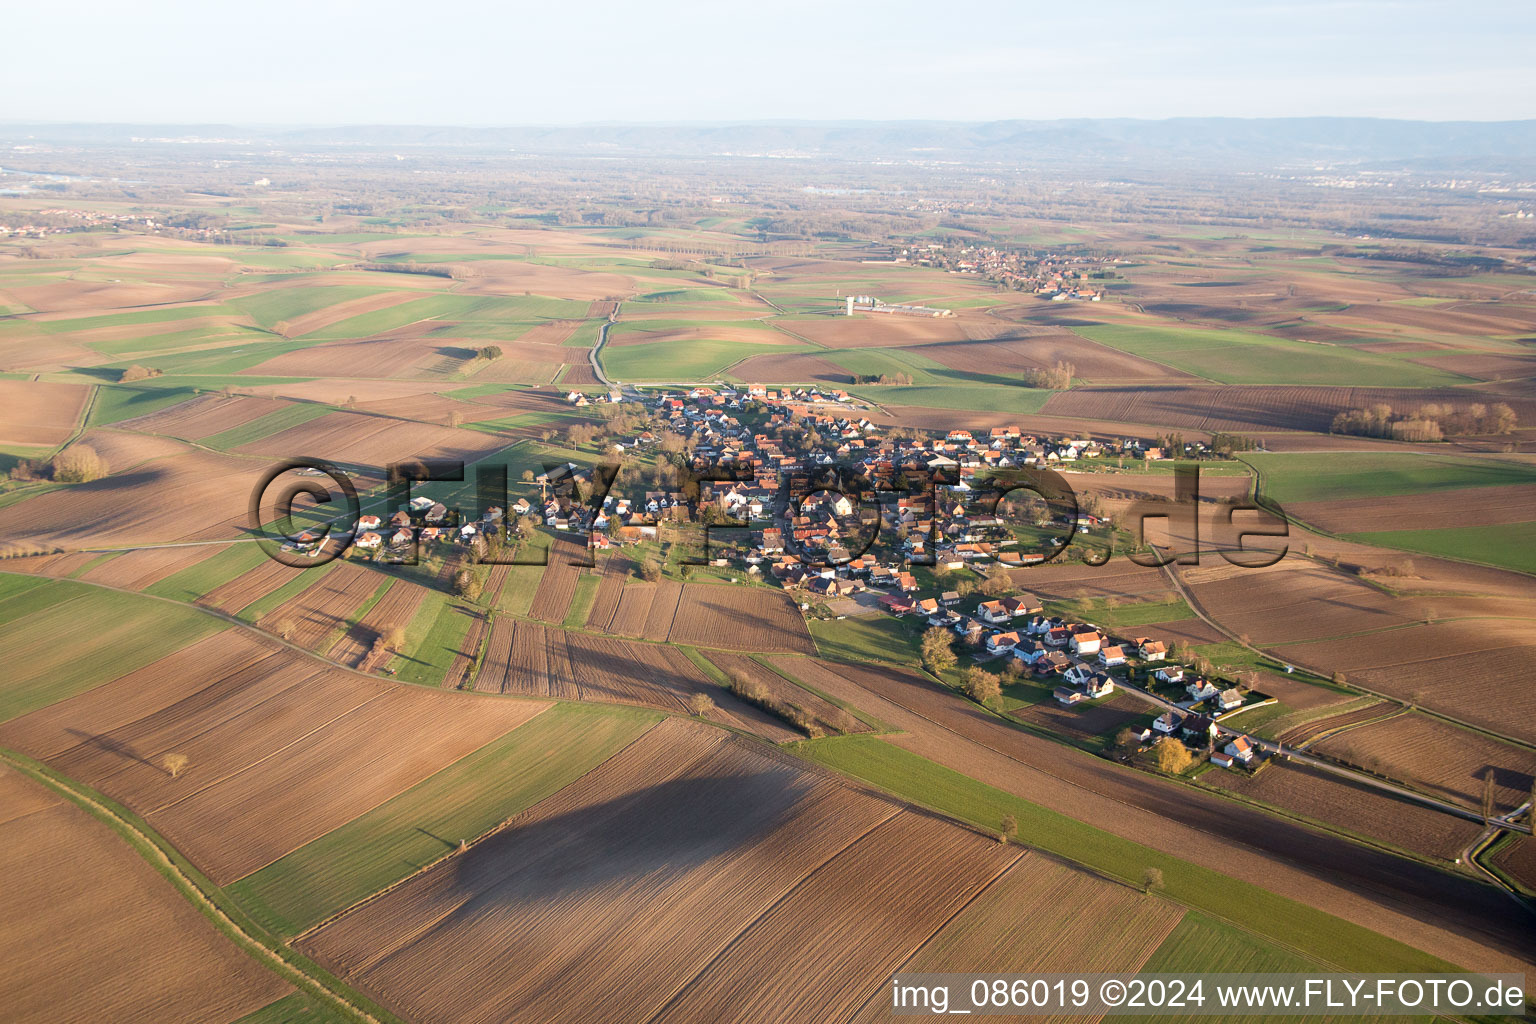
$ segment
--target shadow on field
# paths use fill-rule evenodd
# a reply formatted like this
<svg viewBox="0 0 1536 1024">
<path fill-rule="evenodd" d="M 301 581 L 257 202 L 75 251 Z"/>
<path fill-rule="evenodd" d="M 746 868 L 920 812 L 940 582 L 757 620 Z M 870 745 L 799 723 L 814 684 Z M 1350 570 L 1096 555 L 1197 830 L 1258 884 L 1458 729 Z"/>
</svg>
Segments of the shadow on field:
<svg viewBox="0 0 1536 1024">
<path fill-rule="evenodd" d="M 487 913 L 509 908 L 569 901 L 615 888 L 641 887 L 654 891 L 740 849 L 790 821 L 810 781 L 792 770 L 762 770 L 681 777 L 521 825 L 515 823 L 449 862 L 440 899 L 460 907 L 458 914 Z"/>
</svg>

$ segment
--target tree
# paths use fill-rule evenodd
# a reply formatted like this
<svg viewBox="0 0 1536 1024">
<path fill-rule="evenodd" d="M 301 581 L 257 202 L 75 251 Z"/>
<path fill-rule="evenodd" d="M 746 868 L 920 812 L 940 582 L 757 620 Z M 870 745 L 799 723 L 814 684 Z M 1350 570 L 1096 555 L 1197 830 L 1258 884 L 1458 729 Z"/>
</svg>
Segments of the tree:
<svg viewBox="0 0 1536 1024">
<path fill-rule="evenodd" d="M 965 670 L 963 681 L 964 693 L 979 704 L 989 705 L 1001 696 L 1001 681 L 997 675 L 973 666 Z"/>
<path fill-rule="evenodd" d="M 640 567 L 640 573 L 643 579 L 653 583 L 659 581 L 662 575 L 662 568 L 658 559 L 654 555 L 650 555 L 645 558 Z"/>
<path fill-rule="evenodd" d="M 178 777 L 188 766 L 190 762 L 188 756 L 184 754 L 172 752 L 165 755 L 162 760 L 162 764 L 166 771 L 173 779 Z"/>
<path fill-rule="evenodd" d="M 273 631 L 276 635 L 285 640 L 290 639 L 294 632 L 295 626 L 291 619 L 285 618 L 277 621 L 273 627 Z"/>
<path fill-rule="evenodd" d="M 1171 737 L 1163 737 L 1152 747 L 1156 766 L 1159 770 L 1169 774 L 1179 774 L 1188 769 L 1193 762 L 1193 758 L 1186 746 L 1178 740 Z"/>
<path fill-rule="evenodd" d="M 499 346 L 493 345 L 487 345 L 477 350 L 476 354 L 478 358 L 488 360 L 494 360 L 500 358 L 503 353 Z"/>
<path fill-rule="evenodd" d="M 463 422 L 463 414 L 457 410 L 450 412 L 447 418 L 447 425 L 452 428 L 456 428 L 461 426 Z"/>
<path fill-rule="evenodd" d="M 468 600 L 475 601 L 480 597 L 483 589 L 483 584 L 477 573 L 467 567 L 456 572 L 454 579 L 454 588 L 456 593 Z"/>
<path fill-rule="evenodd" d="M 93 481 L 108 474 L 108 464 L 92 447 L 82 444 L 77 444 L 66 449 L 52 459 L 53 478 L 57 481 L 67 483 L 80 483 Z"/>
<path fill-rule="evenodd" d="M 525 469 L 521 475 L 521 480 L 525 483 L 532 483 L 535 479 L 535 473 L 530 469 Z"/>
<path fill-rule="evenodd" d="M 1001 819 L 1000 836 L 1000 842 L 1006 842 L 1017 838 L 1019 827 L 1017 819 L 1013 814 L 1007 814 Z"/>
<path fill-rule="evenodd" d="M 922 659 L 925 668 L 936 676 L 955 665 L 956 657 L 951 646 L 951 637 L 948 630 L 940 626 L 933 626 L 924 632 L 921 643 Z"/>
<path fill-rule="evenodd" d="M 1489 767 L 1482 772 L 1483 785 L 1481 802 L 1482 806 L 1482 814 L 1485 819 L 1492 819 L 1495 809 L 1495 790 L 1494 785 L 1495 777 L 1493 768 Z"/>
<path fill-rule="evenodd" d="M 381 637 L 386 648 L 393 652 L 400 652 L 406 644 L 406 634 L 403 627 L 397 625 L 384 628 Z"/>
<path fill-rule="evenodd" d="M 1120 730 L 1115 736 L 1115 748 L 1123 754 L 1130 754 L 1139 750 L 1140 740 L 1136 732 L 1128 727 Z"/>
<path fill-rule="evenodd" d="M 688 698 L 687 705 L 690 714 L 701 717 L 707 714 L 715 708 L 715 704 L 711 697 L 704 693 L 695 693 Z"/>
<path fill-rule="evenodd" d="M 1164 885 L 1164 877 L 1162 871 L 1158 868 L 1150 866 L 1144 869 L 1141 880 L 1143 892 L 1148 893 L 1162 889 Z"/>
</svg>

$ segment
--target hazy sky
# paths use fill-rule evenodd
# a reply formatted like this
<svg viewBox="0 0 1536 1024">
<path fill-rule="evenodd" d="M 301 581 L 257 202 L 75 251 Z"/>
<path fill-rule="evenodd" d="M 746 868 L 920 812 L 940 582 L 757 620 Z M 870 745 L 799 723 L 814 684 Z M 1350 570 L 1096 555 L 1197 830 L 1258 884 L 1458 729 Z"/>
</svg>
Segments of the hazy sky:
<svg viewBox="0 0 1536 1024">
<path fill-rule="evenodd" d="M 957 0 L 818 2 L 544 0 L 540 2 L 306 0 L 34 3 L 10 3 L 0 20 L 6 45 L 0 64 L 0 121 L 496 124 L 632 121 L 887 119 L 993 120 L 1005 118 L 1344 115 L 1483 120 L 1536 117 L 1536 4 L 1528 0 L 1457 2 L 1418 0 L 1104 0 L 1091 4 Z"/>
</svg>

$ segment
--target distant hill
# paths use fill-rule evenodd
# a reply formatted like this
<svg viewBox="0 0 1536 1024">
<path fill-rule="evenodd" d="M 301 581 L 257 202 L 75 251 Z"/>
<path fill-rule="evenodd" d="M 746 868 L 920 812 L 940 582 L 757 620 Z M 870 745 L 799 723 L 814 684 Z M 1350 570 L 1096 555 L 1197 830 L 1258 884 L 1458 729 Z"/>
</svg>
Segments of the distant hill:
<svg viewBox="0 0 1536 1024">
<path fill-rule="evenodd" d="M 811 158 L 858 161 L 913 160 L 1032 166 L 1096 164 L 1105 169 L 1179 166 L 1216 169 L 1336 168 L 1524 173 L 1536 167 L 1536 120 L 1497 122 L 1436 122 L 1357 118 L 1176 118 L 1164 120 L 1090 119 L 985 122 L 779 122 L 476 127 L 387 125 L 335 126 L 132 125 L 0 124 L 0 140 L 10 143 L 28 140 L 70 145 L 118 145 L 153 140 L 235 141 L 299 148 L 429 148 L 555 155 L 608 155 L 668 157 Z"/>
</svg>

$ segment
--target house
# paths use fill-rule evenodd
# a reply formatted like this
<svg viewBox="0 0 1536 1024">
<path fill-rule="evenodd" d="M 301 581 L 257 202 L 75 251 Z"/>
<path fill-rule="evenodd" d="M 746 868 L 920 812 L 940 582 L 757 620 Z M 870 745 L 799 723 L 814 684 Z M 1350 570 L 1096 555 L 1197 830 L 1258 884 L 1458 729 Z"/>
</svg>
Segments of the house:
<svg viewBox="0 0 1536 1024">
<path fill-rule="evenodd" d="M 1100 650 L 1102 638 L 1095 630 L 1071 635 L 1068 647 L 1075 654 L 1083 656 L 1096 654 Z"/>
<path fill-rule="evenodd" d="M 1120 646 L 1111 646 L 1100 649 L 1098 658 L 1099 664 L 1106 668 L 1126 665 L 1126 657 L 1123 650 Z"/>
<path fill-rule="evenodd" d="M 1186 717 L 1179 712 L 1170 710 L 1159 716 L 1152 722 L 1152 729 L 1156 732 L 1163 735 L 1175 735 L 1181 728 Z"/>
<path fill-rule="evenodd" d="M 1113 694 L 1115 688 L 1115 683 L 1111 677 L 1103 673 L 1095 673 L 1085 685 L 1085 691 L 1088 697 L 1095 699 Z"/>
<path fill-rule="evenodd" d="M 1202 679 L 1197 679 L 1186 685 L 1185 689 L 1190 699 L 1197 702 L 1211 699 L 1217 697 L 1220 691 L 1209 681 Z"/>
<path fill-rule="evenodd" d="M 1163 683 L 1178 683 L 1183 681 L 1185 673 L 1183 666 L 1171 665 L 1159 669 L 1153 674 L 1156 680 Z"/>
<path fill-rule="evenodd" d="M 1082 686 L 1087 684 L 1094 676 L 1094 670 L 1084 662 L 1075 662 L 1068 667 L 1062 675 L 1071 684 Z"/>
<path fill-rule="evenodd" d="M 408 528 L 402 528 L 395 531 L 391 537 L 389 543 L 393 546 L 401 546 L 411 544 L 413 540 L 413 532 Z"/>
<path fill-rule="evenodd" d="M 377 530 L 381 524 L 381 518 L 375 515 L 363 515 L 358 519 L 357 528 L 360 531 L 364 531 Z"/>
<path fill-rule="evenodd" d="M 1056 627 L 1048 630 L 1044 635 L 1044 641 L 1047 646 L 1054 647 L 1061 647 L 1066 645 L 1071 638 L 1070 632 L 1065 627 Z"/>
<path fill-rule="evenodd" d="M 1163 642 L 1139 637 L 1136 642 L 1138 657 L 1147 662 L 1157 662 L 1165 660 L 1167 655 L 1167 646 Z"/>
<path fill-rule="evenodd" d="M 1181 726 L 1181 733 L 1187 738 L 1204 740 L 1215 735 L 1217 727 L 1212 719 L 1203 715 L 1193 715 L 1186 718 Z"/>
<path fill-rule="evenodd" d="M 1037 597 L 1030 594 L 1022 594 L 1017 596 L 1002 599 L 1002 604 L 1005 610 L 1013 617 L 1024 615 L 1038 614 L 1043 608 Z"/>
<path fill-rule="evenodd" d="M 960 594 L 956 591 L 946 591 L 940 594 L 940 604 L 947 608 L 958 604 L 960 600 Z"/>
<path fill-rule="evenodd" d="M 908 595 L 888 595 L 881 598 L 880 604 L 885 610 L 894 615 L 902 615 L 912 611 L 915 607 L 915 601 Z"/>
<path fill-rule="evenodd" d="M 1000 600 L 983 601 L 977 608 L 977 617 L 988 624 L 997 625 L 1011 621 L 1011 616 Z"/>
<path fill-rule="evenodd" d="M 1019 635 L 1015 632 L 1006 632 L 988 636 L 986 643 L 986 648 L 990 653 L 999 654 L 1013 649 L 1019 643 Z"/>
<path fill-rule="evenodd" d="M 1026 665 L 1033 665 L 1046 654 L 1046 649 L 1038 640 L 1028 639 L 1023 639 L 1015 645 L 1011 652 L 1013 657 L 1017 658 Z"/>
<path fill-rule="evenodd" d="M 1225 768 L 1231 768 L 1234 763 L 1234 758 L 1225 752 L 1216 752 L 1211 755 L 1210 759 L 1211 763 L 1217 766 Z"/>
<path fill-rule="evenodd" d="M 1223 752 L 1243 764 L 1249 764 L 1255 755 L 1255 751 L 1248 737 L 1240 735 L 1235 737 L 1223 748 Z"/>
<path fill-rule="evenodd" d="M 1070 706 L 1083 701 L 1086 699 L 1080 691 L 1064 687 L 1058 687 L 1053 690 L 1053 696 L 1058 702 L 1064 706 Z"/>
<path fill-rule="evenodd" d="M 376 550 L 382 545 L 382 538 L 380 534 L 376 532 L 369 531 L 363 533 L 357 537 L 354 543 L 356 547 L 365 550 Z"/>
<path fill-rule="evenodd" d="M 1220 711 L 1230 711 L 1242 706 L 1244 702 L 1244 695 L 1235 687 L 1221 691 L 1216 698 L 1216 705 Z"/>
<path fill-rule="evenodd" d="M 926 598 L 917 602 L 917 609 L 920 613 L 931 617 L 936 616 L 940 613 L 940 608 L 937 600 L 933 598 Z"/>
</svg>

